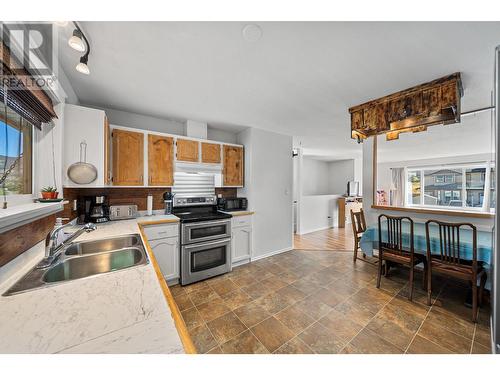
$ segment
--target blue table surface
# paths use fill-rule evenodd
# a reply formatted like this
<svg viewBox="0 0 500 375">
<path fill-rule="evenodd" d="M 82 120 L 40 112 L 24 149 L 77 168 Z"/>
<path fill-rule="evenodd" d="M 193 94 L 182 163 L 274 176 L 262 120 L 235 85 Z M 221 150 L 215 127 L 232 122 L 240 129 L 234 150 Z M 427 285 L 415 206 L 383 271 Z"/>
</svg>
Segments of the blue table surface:
<svg viewBox="0 0 500 375">
<path fill-rule="evenodd" d="M 492 232 L 482 231 L 477 230 L 477 260 L 482 261 L 488 264 L 492 263 Z M 373 249 L 378 247 L 378 223 L 369 227 L 363 234 L 360 242 L 360 246 L 363 252 L 369 256 L 373 256 Z M 427 250 L 425 223 L 414 223 L 414 248 L 416 253 L 426 254 Z M 472 230 L 464 228 L 460 230 L 460 255 L 462 259 L 472 260 Z M 430 226 L 431 248 L 432 253 L 439 253 L 439 231 L 436 225 Z M 403 242 L 404 246 L 409 246 L 409 223 L 403 223 Z M 383 225 L 382 240 L 386 242 L 387 230 Z"/>
</svg>

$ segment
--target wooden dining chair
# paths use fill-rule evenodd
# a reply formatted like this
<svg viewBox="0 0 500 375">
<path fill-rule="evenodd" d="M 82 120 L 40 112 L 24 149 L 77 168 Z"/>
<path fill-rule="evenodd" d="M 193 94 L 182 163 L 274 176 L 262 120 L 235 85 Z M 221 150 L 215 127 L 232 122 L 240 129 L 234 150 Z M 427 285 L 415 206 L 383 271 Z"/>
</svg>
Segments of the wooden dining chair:
<svg viewBox="0 0 500 375">
<path fill-rule="evenodd" d="M 352 228 L 354 237 L 354 252 L 353 261 L 356 262 L 357 258 L 358 251 L 360 248 L 360 240 L 363 234 L 366 230 L 366 223 L 364 213 L 362 207 L 359 212 L 350 211 Z M 366 258 L 366 254 L 363 253 L 363 258 Z"/>
<path fill-rule="evenodd" d="M 477 260 L 477 231 L 475 226 L 469 223 L 452 223 L 433 220 L 428 220 L 425 225 L 426 229 L 427 254 L 428 264 L 427 289 L 427 304 L 431 305 L 432 281 L 432 274 L 436 273 L 469 282 L 472 287 L 472 297 L 473 301 L 472 314 L 472 321 L 477 322 L 478 306 L 482 304 L 482 298 L 487 277 L 486 271 L 484 267 L 484 262 Z M 472 260 L 464 259 L 465 253 L 460 241 L 460 230 L 463 228 L 469 228 L 472 232 Z M 431 247 L 430 228 L 431 225 L 436 225 L 439 232 L 439 241 L 433 252 Z M 480 278 L 480 282 L 479 297 L 478 297 L 477 279 Z"/>
<path fill-rule="evenodd" d="M 413 290 L 414 268 L 417 264 L 424 263 L 423 285 L 425 288 L 425 280 L 427 273 L 427 264 L 424 254 L 415 253 L 414 248 L 414 223 L 412 219 L 408 217 L 399 217 L 382 214 L 378 216 L 379 255 L 377 284 L 377 288 L 380 288 L 383 260 L 386 264 L 385 276 L 388 277 L 389 270 L 389 266 L 393 264 L 409 267 L 410 271 L 409 280 L 409 293 L 408 298 L 411 302 L 413 295 Z M 409 224 L 409 246 L 405 247 L 403 243 L 404 234 L 403 231 L 403 225 L 405 222 Z M 386 239 L 382 236 L 385 231 Z M 385 223 L 385 229 L 382 228 Z"/>
</svg>

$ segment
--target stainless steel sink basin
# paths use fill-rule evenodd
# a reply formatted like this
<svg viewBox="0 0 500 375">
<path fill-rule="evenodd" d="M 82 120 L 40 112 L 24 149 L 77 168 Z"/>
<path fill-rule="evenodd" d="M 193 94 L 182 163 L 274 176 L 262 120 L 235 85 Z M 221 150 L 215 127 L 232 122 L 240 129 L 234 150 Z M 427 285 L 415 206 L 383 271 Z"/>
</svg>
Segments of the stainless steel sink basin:
<svg viewBox="0 0 500 375">
<path fill-rule="evenodd" d="M 79 242 L 72 244 L 65 250 L 65 254 L 70 256 L 73 255 L 84 255 L 100 253 L 105 252 L 131 247 L 135 247 L 141 244 L 141 240 L 139 235 L 128 235 L 126 236 L 116 237 L 112 238 L 93 241 L 89 241 Z"/>
<path fill-rule="evenodd" d="M 126 248 L 126 249 L 93 255 L 69 258 L 55 265 L 46 272 L 43 277 L 43 282 L 50 283 L 71 280 L 128 268 L 141 263 L 145 260 L 144 253 L 138 248 Z"/>
<path fill-rule="evenodd" d="M 127 236 L 116 237 L 108 239 L 70 244 L 56 261 L 49 268 L 38 268 L 36 266 L 20 279 L 8 290 L 2 295 L 6 296 L 70 281 L 97 275 L 121 270 L 146 264 L 149 262 L 147 255 L 139 235 L 125 235 Z"/>
</svg>

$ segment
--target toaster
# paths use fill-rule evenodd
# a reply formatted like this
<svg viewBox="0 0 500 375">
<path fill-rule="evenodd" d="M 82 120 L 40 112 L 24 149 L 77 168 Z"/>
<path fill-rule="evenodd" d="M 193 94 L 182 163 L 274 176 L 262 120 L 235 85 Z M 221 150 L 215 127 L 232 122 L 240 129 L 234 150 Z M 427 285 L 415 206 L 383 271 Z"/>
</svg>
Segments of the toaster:
<svg viewBox="0 0 500 375">
<path fill-rule="evenodd" d="M 109 216 L 111 221 L 129 219 L 135 218 L 139 216 L 138 213 L 138 209 L 137 205 L 111 205 L 109 211 Z"/>
</svg>

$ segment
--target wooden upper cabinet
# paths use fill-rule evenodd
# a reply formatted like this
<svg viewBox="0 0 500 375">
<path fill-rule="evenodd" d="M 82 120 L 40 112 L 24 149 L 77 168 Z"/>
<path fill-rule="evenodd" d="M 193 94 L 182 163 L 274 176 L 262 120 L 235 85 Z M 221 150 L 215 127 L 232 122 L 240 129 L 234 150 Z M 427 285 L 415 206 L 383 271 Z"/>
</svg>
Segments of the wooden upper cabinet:
<svg viewBox="0 0 500 375">
<path fill-rule="evenodd" d="M 143 175 L 144 171 L 144 166 L 143 162 L 144 156 L 144 133 L 114 129 L 112 133 L 113 177 L 113 185 L 136 186 L 144 185 Z"/>
<path fill-rule="evenodd" d="M 224 162 L 223 169 L 223 186 L 243 186 L 244 182 L 243 157 L 243 147 L 233 146 L 227 145 L 223 145 L 223 158 Z"/>
<path fill-rule="evenodd" d="M 176 159 L 179 161 L 198 162 L 199 160 L 199 142 L 194 140 L 180 139 L 176 139 L 177 151 Z"/>
<path fill-rule="evenodd" d="M 111 157 L 110 153 L 111 145 L 111 137 L 108 118 L 105 115 L 104 122 L 104 183 L 107 185 L 111 183 Z"/>
<path fill-rule="evenodd" d="M 211 163 L 220 164 L 221 160 L 221 148 L 220 144 L 208 143 L 202 142 L 201 145 L 201 158 L 203 163 Z"/>
<path fill-rule="evenodd" d="M 174 156 L 173 158 L 174 141 L 172 137 L 168 137 L 150 134 L 148 136 L 148 164 L 149 186 L 173 186 L 173 166 Z"/>
</svg>

